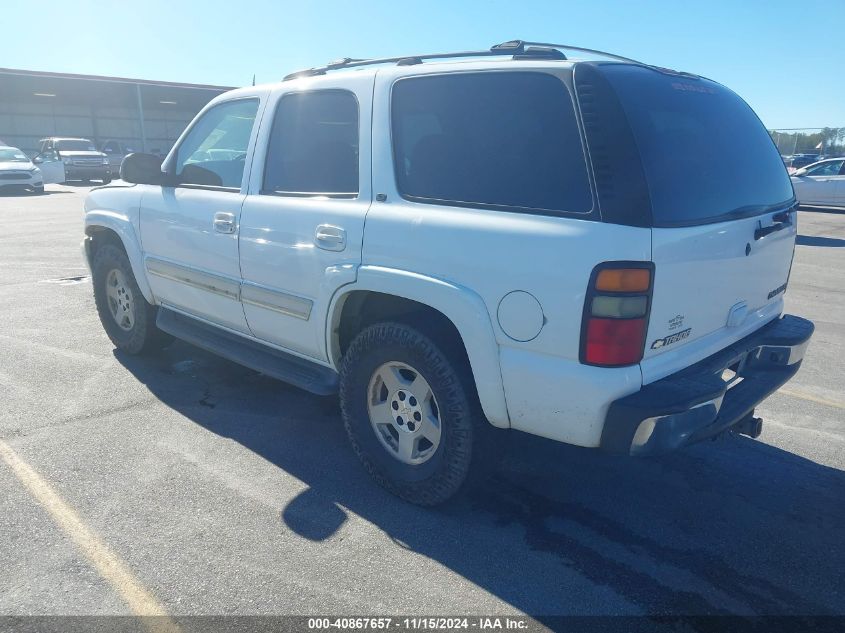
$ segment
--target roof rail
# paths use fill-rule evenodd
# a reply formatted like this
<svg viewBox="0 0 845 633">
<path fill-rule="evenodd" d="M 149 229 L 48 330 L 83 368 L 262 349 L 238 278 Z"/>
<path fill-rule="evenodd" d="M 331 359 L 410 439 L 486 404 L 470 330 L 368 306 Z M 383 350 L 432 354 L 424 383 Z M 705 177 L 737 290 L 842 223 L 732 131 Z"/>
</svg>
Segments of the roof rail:
<svg viewBox="0 0 845 633">
<path fill-rule="evenodd" d="M 285 76 L 283 81 L 304 77 L 323 75 L 328 71 L 349 68 L 381 64 L 394 63 L 401 65 L 415 65 L 423 62 L 423 60 L 512 55 L 517 59 L 536 58 L 543 57 L 551 59 L 566 59 L 559 49 L 591 53 L 618 60 L 640 64 L 637 60 L 598 50 L 562 44 L 555 44 L 525 41 L 521 40 L 513 40 L 497 44 L 486 50 L 471 51 L 417 55 L 407 55 L 396 57 L 365 59 L 342 58 L 320 67 L 315 67 L 296 71 Z"/>
<path fill-rule="evenodd" d="M 528 41 L 518 40 L 513 40 L 492 46 L 490 51 L 496 51 L 500 53 L 524 54 L 527 46 L 547 48 L 548 49 L 559 49 L 590 53 L 604 56 L 613 59 L 644 65 L 643 62 L 626 57 L 604 51 L 564 44 L 558 44 Z"/>
</svg>

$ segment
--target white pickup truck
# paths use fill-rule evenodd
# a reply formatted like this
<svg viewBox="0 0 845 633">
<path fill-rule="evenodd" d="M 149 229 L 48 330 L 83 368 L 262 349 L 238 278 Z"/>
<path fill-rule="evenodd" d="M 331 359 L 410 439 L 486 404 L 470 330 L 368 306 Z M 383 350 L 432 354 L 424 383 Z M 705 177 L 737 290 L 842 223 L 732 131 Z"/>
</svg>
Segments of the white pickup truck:
<svg viewBox="0 0 845 633">
<path fill-rule="evenodd" d="M 795 199 L 787 172 L 766 130 L 749 106 L 730 90 L 705 78 L 588 50 L 598 61 L 568 59 L 565 46 L 514 41 L 476 52 L 370 60 L 344 60 L 290 75 L 279 83 L 233 90 L 211 101 L 187 129 L 165 159 L 133 153 L 121 165 L 122 184 L 92 190 L 85 203 L 85 252 L 92 269 L 96 306 L 113 344 L 132 354 L 152 350 L 174 336 L 318 394 L 338 393 L 352 447 L 378 483 L 411 502 L 430 505 L 445 501 L 488 466 L 503 429 L 514 429 L 568 443 L 631 455 L 659 454 L 729 430 L 756 437 L 761 429 L 753 407 L 796 374 L 813 330 L 812 322 L 782 313 L 796 237 Z"/>
</svg>

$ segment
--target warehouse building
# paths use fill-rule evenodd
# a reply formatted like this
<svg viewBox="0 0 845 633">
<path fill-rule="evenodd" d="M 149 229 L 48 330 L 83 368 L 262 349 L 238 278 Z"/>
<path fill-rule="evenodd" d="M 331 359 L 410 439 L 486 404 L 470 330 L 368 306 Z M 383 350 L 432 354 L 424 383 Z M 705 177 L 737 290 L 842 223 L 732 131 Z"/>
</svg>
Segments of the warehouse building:
<svg viewBox="0 0 845 633">
<path fill-rule="evenodd" d="M 214 97 L 230 89 L 229 87 L 21 70 L 0 68 L 0 139 L 7 144 L 18 147 L 31 155 L 37 152 L 40 139 L 51 136 L 83 137 L 92 140 L 99 150 L 108 141 L 117 141 L 136 150 L 160 154 L 166 153 L 197 112 Z"/>
</svg>

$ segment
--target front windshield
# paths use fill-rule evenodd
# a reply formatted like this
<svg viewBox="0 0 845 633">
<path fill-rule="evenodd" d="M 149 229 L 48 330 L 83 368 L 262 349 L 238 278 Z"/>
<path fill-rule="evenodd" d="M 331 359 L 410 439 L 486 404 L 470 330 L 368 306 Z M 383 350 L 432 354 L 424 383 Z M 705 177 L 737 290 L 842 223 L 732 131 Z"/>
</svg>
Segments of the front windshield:
<svg viewBox="0 0 845 633">
<path fill-rule="evenodd" d="M 55 145 L 56 149 L 60 151 L 97 151 L 94 145 L 91 141 L 83 139 L 72 139 L 68 140 L 61 140 L 56 142 Z"/>
<path fill-rule="evenodd" d="M 10 148 L 0 148 L 0 162 L 29 162 L 29 158 L 20 150 L 16 148 Z"/>
</svg>

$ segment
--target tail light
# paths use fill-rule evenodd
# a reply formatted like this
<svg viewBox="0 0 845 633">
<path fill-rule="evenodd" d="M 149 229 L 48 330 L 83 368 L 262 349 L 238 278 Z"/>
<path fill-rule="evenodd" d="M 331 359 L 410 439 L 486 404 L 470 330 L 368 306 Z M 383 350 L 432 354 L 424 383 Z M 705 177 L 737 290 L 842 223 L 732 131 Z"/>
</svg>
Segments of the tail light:
<svg viewBox="0 0 845 633">
<path fill-rule="evenodd" d="M 585 364 L 610 367 L 616 367 L 636 364 L 642 360 L 653 286 L 654 266 L 648 262 L 607 262 L 596 266 L 591 276 L 585 302 L 582 325 L 580 361 Z"/>
</svg>

